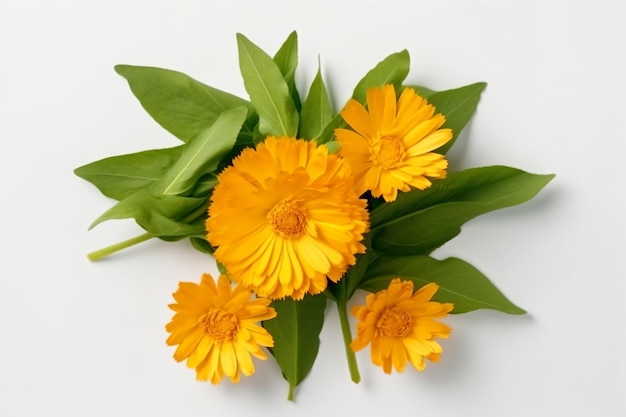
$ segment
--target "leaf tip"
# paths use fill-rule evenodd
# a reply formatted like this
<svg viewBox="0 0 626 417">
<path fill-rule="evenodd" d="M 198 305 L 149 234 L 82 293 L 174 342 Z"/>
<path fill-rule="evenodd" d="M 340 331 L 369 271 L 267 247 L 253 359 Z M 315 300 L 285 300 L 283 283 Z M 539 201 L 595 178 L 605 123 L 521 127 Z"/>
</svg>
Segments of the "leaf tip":
<svg viewBox="0 0 626 417">
<path fill-rule="evenodd" d="M 124 74 L 129 67 L 131 67 L 128 65 L 122 64 L 118 64 L 114 66 L 114 71 L 118 74 L 122 76 L 124 76 Z"/>
<path fill-rule="evenodd" d="M 409 49 L 403 49 L 397 53 L 397 57 L 398 56 L 402 58 L 402 62 L 407 65 L 407 70 L 410 66 L 410 54 L 408 50 Z"/>
<path fill-rule="evenodd" d="M 513 306 L 510 311 L 505 311 L 508 313 L 512 315 L 526 315 L 528 312 L 524 309 L 517 306 Z"/>
<path fill-rule="evenodd" d="M 236 38 L 239 45 L 240 44 L 243 42 L 249 41 L 249 40 L 246 36 L 239 32 L 237 32 L 236 34 Z"/>
<path fill-rule="evenodd" d="M 542 188 L 552 181 L 556 176 L 556 174 L 552 173 L 550 174 L 536 174 L 536 177 L 541 178 L 543 184 L 542 184 L 541 188 Z"/>
<path fill-rule="evenodd" d="M 397 54 L 400 55 L 405 61 L 406 59 L 406 63 L 407 67 L 410 67 L 410 54 L 408 50 L 409 49 L 403 49 Z"/>
</svg>

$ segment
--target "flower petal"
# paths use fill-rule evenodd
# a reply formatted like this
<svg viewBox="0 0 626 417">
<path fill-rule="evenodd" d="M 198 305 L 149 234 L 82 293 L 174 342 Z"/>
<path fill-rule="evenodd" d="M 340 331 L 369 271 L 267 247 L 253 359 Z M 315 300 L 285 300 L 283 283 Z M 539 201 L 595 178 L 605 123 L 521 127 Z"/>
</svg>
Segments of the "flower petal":
<svg viewBox="0 0 626 417">
<path fill-rule="evenodd" d="M 398 191 L 407 192 L 412 188 L 425 189 L 432 183 L 424 177 L 445 178 L 447 165 L 444 156 L 432 153 L 452 138 L 451 129 L 440 129 L 446 118 L 440 114 L 435 114 L 435 108 L 422 98 L 418 96 L 413 88 L 405 88 L 396 103 L 394 87 L 390 84 L 379 88 L 372 88 L 367 91 L 367 104 L 368 110 L 353 101 L 349 102 L 349 110 L 340 113 L 354 131 L 351 135 L 349 129 L 336 129 L 336 135 L 341 147 L 340 153 L 350 166 L 355 178 L 355 188 L 359 195 L 369 190 L 375 198 L 381 196 L 388 202 L 396 200 Z M 435 159 L 432 155 L 439 155 Z"/>
<path fill-rule="evenodd" d="M 187 360 L 187 366 L 196 369 L 196 379 L 204 381 L 210 381 L 215 384 L 219 383 L 225 374 L 234 383 L 239 381 L 241 373 L 249 377 L 254 371 L 251 354 L 261 359 L 267 359 L 260 346 L 273 346 L 272 336 L 256 322 L 261 320 L 270 319 L 276 316 L 276 311 L 269 306 L 270 300 L 259 298 L 250 300 L 251 291 L 238 285 L 234 288 L 227 277 L 223 275 L 219 277 L 217 285 L 210 275 L 204 274 L 199 285 L 191 283 L 180 283 L 176 294 L 185 296 L 177 298 L 178 303 L 173 305 L 176 313 L 171 322 L 165 326 L 170 335 L 167 340 L 168 345 L 178 345 L 173 357 L 178 361 Z M 213 297 L 200 297 L 213 292 Z M 190 309 L 187 303 L 195 307 Z"/>
<path fill-rule="evenodd" d="M 353 351 L 361 350 L 369 343 L 372 362 L 376 365 L 382 367 L 385 373 L 391 373 L 392 367 L 402 373 L 408 361 L 416 369 L 422 371 L 425 366 L 424 358 L 438 360 L 443 348 L 433 338 L 438 337 L 447 338 L 452 330 L 446 325 L 432 319 L 436 317 L 444 317 L 452 308 L 452 304 L 430 301 L 438 287 L 435 283 L 429 283 L 413 294 L 413 282 L 395 278 L 390 280 L 387 288 L 366 297 L 366 306 L 354 306 L 351 313 L 357 317 L 357 337 L 349 344 Z"/>
<path fill-rule="evenodd" d="M 254 149 L 245 149 L 219 177 L 211 198 L 206 225 L 208 230 L 207 239 L 217 248 L 214 254 L 217 260 L 226 267 L 231 278 L 262 296 L 273 299 L 288 296 L 298 299 L 308 293 L 315 294 L 327 289 L 326 275 L 337 282 L 354 261 L 355 254 L 364 252 L 365 246 L 360 243 L 369 227 L 366 201 L 359 199 L 350 169 L 343 159 L 329 153 L 327 146 L 317 146 L 314 142 L 289 138 L 268 137 Z M 363 107 L 356 102 L 347 104 L 345 111 L 356 125 L 369 123 L 369 116 Z M 241 187 L 241 181 L 250 183 L 250 187 Z M 348 132 L 347 136 L 354 138 L 355 132 Z"/>
</svg>

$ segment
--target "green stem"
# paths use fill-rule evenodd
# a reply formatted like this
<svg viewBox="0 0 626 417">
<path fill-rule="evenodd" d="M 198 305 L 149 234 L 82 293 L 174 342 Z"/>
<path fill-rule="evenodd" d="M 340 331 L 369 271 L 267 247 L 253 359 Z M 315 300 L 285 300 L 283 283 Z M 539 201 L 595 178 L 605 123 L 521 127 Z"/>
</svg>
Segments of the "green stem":
<svg viewBox="0 0 626 417">
<path fill-rule="evenodd" d="M 289 386 L 289 390 L 287 399 L 288 401 L 292 401 L 294 400 L 295 386 L 295 385 L 290 383 Z"/>
<path fill-rule="evenodd" d="M 354 351 L 350 348 L 350 344 L 352 341 L 352 335 L 351 333 L 347 310 L 347 302 L 338 300 L 337 304 L 345 348 L 349 368 L 352 381 L 355 383 L 359 383 L 361 379 Z"/>
<path fill-rule="evenodd" d="M 88 259 L 92 261 L 96 261 L 104 258 L 114 253 L 127 248 L 148 240 L 155 236 L 149 233 L 146 233 L 135 237 L 118 243 L 96 251 L 92 252 L 87 255 Z"/>
<path fill-rule="evenodd" d="M 150 233 L 146 233 L 135 237 L 101 249 L 90 253 L 87 256 L 90 261 L 97 261 L 106 257 L 114 253 L 127 248 L 143 242 L 156 236 Z M 184 223 L 190 223 L 198 218 L 205 213 L 208 205 L 204 204 L 180 221 Z"/>
</svg>

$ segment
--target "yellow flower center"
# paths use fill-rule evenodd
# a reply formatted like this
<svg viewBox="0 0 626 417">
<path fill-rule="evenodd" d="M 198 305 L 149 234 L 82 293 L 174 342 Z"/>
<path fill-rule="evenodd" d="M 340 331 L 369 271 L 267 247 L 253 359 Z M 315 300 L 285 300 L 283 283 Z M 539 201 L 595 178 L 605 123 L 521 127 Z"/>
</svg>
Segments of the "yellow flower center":
<svg viewBox="0 0 626 417">
<path fill-rule="evenodd" d="M 376 327 L 378 331 L 387 336 L 398 337 L 403 337 L 407 336 L 411 329 L 412 323 L 412 318 L 406 311 L 398 308 L 388 308 L 383 313 L 376 323 Z"/>
<path fill-rule="evenodd" d="M 377 162 L 384 168 L 390 168 L 394 167 L 397 163 L 401 161 L 404 155 L 404 146 L 402 142 L 398 139 L 394 137 L 384 137 L 380 139 L 380 148 L 377 154 Z"/>
<path fill-rule="evenodd" d="M 297 202 L 290 199 L 286 199 L 275 205 L 269 212 L 267 217 L 272 227 L 276 233 L 283 237 L 290 238 L 298 237 L 304 232 L 307 219 L 306 215 L 303 209 L 298 206 Z"/>
<path fill-rule="evenodd" d="M 234 340 L 239 330 L 239 320 L 234 314 L 220 309 L 212 309 L 200 319 L 201 325 L 209 335 L 219 342 L 226 341 L 230 341 Z"/>
</svg>

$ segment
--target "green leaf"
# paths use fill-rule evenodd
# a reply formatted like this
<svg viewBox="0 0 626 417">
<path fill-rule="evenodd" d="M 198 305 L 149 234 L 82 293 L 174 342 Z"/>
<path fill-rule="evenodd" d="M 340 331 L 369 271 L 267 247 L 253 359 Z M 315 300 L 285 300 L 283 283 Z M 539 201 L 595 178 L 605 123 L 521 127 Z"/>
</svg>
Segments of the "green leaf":
<svg viewBox="0 0 626 417">
<path fill-rule="evenodd" d="M 152 150 L 106 158 L 80 167 L 74 170 L 75 174 L 96 186 L 104 195 L 119 201 L 142 189 L 149 187 L 160 178 L 175 161 L 180 157 L 183 146 Z"/>
<path fill-rule="evenodd" d="M 197 250 L 203 253 L 210 254 L 212 255 L 214 253 L 214 249 L 206 239 L 206 238 L 195 237 L 191 237 L 190 240 L 192 246 Z"/>
<path fill-rule="evenodd" d="M 393 84 L 398 92 L 402 83 L 408 74 L 410 66 L 410 59 L 408 51 L 404 50 L 397 53 L 391 54 L 379 63 L 362 78 L 354 89 L 353 98 L 365 106 L 367 90 L 372 87 L 379 87 L 386 84 Z M 317 142 L 321 144 L 330 141 L 334 138 L 334 129 L 346 127 L 346 123 L 338 113 L 325 127 Z"/>
<path fill-rule="evenodd" d="M 254 107 L 259 115 L 259 132 L 264 135 L 296 137 L 297 133 L 298 121 L 298 113 L 290 94 L 288 86 L 280 70 L 271 57 L 241 34 L 237 34 L 237 39 L 239 50 L 239 63 L 246 90 Z"/>
<path fill-rule="evenodd" d="M 407 49 L 402 51 L 392 54 L 387 57 L 366 74 L 364 78 L 360 80 L 354 90 L 353 98 L 363 104 L 366 100 L 366 94 L 368 89 L 374 87 L 380 87 L 386 84 L 394 84 L 396 91 L 399 91 L 402 83 L 408 74 L 410 67 L 410 57 Z"/>
<path fill-rule="evenodd" d="M 446 117 L 446 121 L 442 127 L 452 129 L 453 134 L 453 138 L 434 152 L 445 154 L 452 146 L 460 133 L 469 121 L 475 112 L 480 99 L 481 94 L 488 85 L 483 82 L 473 84 L 455 89 L 431 93 L 428 98 L 428 102 L 436 107 L 436 113 L 443 113 Z"/>
<path fill-rule="evenodd" d="M 430 89 L 426 87 L 413 85 L 414 86 L 407 86 L 414 89 L 415 90 L 417 94 L 426 99 L 430 99 L 428 98 L 433 94 L 437 92 L 437 91 Z"/>
<path fill-rule="evenodd" d="M 365 276 L 371 256 L 371 250 L 368 248 L 364 254 L 356 254 L 356 264 L 350 267 L 339 282 L 335 283 L 330 282 L 327 290 L 334 300 L 340 303 L 346 303 L 351 298 Z"/>
<path fill-rule="evenodd" d="M 295 389 L 309 373 L 317 356 L 320 341 L 319 336 L 323 325 L 326 302 L 324 295 L 313 296 L 307 295 L 299 302 L 289 298 L 273 301 L 271 305 L 276 309 L 277 315 L 274 319 L 263 322 L 264 326 L 274 338 L 274 346 L 271 351 L 282 371 L 284 378 L 289 382 L 289 400 L 293 399 Z"/>
<path fill-rule="evenodd" d="M 297 110 L 299 111 L 301 107 L 300 97 L 295 82 L 295 73 L 298 62 L 298 44 L 296 31 L 293 31 L 277 52 L 273 59 L 287 83 L 291 97 Z"/>
<path fill-rule="evenodd" d="M 235 144 L 238 133 L 245 119 L 247 111 L 245 106 L 222 113 L 212 126 L 201 132 L 184 147 L 181 157 L 176 162 L 150 189 L 156 195 L 184 195 L 192 189 L 200 177 L 216 170 L 223 156 L 227 154 Z"/>
<path fill-rule="evenodd" d="M 339 149 L 340 148 L 339 144 L 336 140 L 332 140 L 330 141 L 323 144 L 323 145 L 327 147 L 329 153 L 331 154 L 336 153 Z"/>
<path fill-rule="evenodd" d="M 217 173 L 210 173 L 202 176 L 198 180 L 195 184 L 194 188 L 190 195 L 194 197 L 203 197 L 207 198 L 217 183 Z"/>
<path fill-rule="evenodd" d="M 321 69 L 318 65 L 318 71 L 313 81 L 308 94 L 301 111 L 300 130 L 299 138 L 314 139 L 321 135 L 324 128 L 333 118 L 333 113 L 329 97 L 321 75 Z"/>
<path fill-rule="evenodd" d="M 339 128 L 343 128 L 347 125 L 344 120 L 341 114 L 336 114 L 331 120 L 324 128 L 322 132 L 316 140 L 317 144 L 324 144 L 332 141 L 335 139 L 334 134 L 335 129 Z"/>
<path fill-rule="evenodd" d="M 462 224 L 479 215 L 495 210 L 523 203 L 534 197 L 554 176 L 532 174 L 513 168 L 502 166 L 493 166 L 470 169 L 450 174 L 447 179 L 434 182 L 430 188 L 400 194 L 394 203 L 379 206 L 371 212 L 372 242 L 373 248 L 380 252 L 392 255 L 428 254 L 460 233 Z"/>
<path fill-rule="evenodd" d="M 160 237 L 179 237 L 194 236 L 203 237 L 206 233 L 203 222 L 195 222 L 191 223 L 185 220 L 193 213 L 201 213 L 205 211 L 206 199 L 177 196 L 156 196 L 144 190 L 123 199 L 93 222 L 89 229 L 107 220 L 134 218 L 140 226 L 153 235 Z"/>
<path fill-rule="evenodd" d="M 191 241 L 195 239 L 202 241 L 206 241 L 207 232 L 206 229 L 206 221 L 208 217 L 208 202 L 206 199 L 203 204 L 199 206 L 193 211 L 187 214 L 179 223 L 187 224 L 189 226 L 187 229 L 188 233 L 180 234 L 176 236 L 159 236 L 160 239 L 168 241 L 174 241 L 189 238 L 192 245 L 195 249 L 200 249 L 200 244 L 195 244 Z M 206 253 L 204 249 L 200 251 Z M 205 249 L 208 244 L 204 245 Z"/>
<path fill-rule="evenodd" d="M 440 287 L 432 300 L 440 302 L 449 302 L 455 304 L 452 313 L 464 313 L 478 309 L 492 309 L 511 314 L 525 314 L 526 311 L 516 306 L 503 295 L 483 274 L 470 264 L 458 258 L 448 258 L 444 260 L 437 260 L 428 256 L 415 256 L 399 257 L 390 256 L 377 258 L 367 271 L 366 276 L 361 284 L 361 288 L 374 293 L 387 287 L 391 279 L 398 278 L 411 280 L 414 284 L 415 291 L 430 282 L 436 282 Z"/>
<path fill-rule="evenodd" d="M 252 141 L 252 133 L 258 118 L 249 102 L 233 95 L 208 86 L 180 72 L 160 68 L 124 65 L 116 65 L 115 69 L 117 73 L 126 78 L 133 93 L 153 119 L 163 127 L 181 140 L 187 142 L 212 125 L 223 112 L 244 106 L 248 109 L 248 116 L 242 130 L 242 141 Z"/>
<path fill-rule="evenodd" d="M 228 272 L 226 268 L 223 264 L 216 260 L 215 260 L 217 268 L 220 274 L 228 276 Z"/>
</svg>

